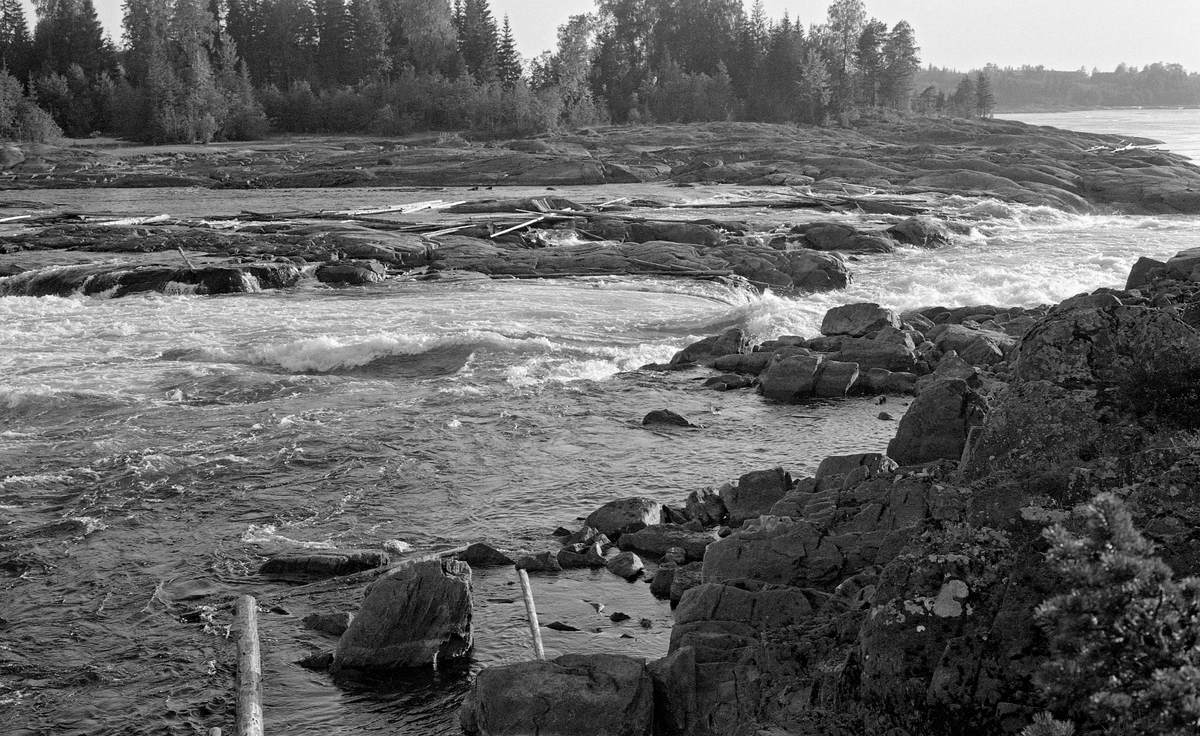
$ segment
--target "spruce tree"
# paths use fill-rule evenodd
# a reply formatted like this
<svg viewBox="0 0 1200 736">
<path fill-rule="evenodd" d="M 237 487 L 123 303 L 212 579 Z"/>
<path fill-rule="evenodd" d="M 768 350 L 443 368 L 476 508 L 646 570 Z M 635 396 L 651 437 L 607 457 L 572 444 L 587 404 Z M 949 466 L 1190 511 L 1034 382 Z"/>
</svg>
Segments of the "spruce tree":
<svg viewBox="0 0 1200 736">
<path fill-rule="evenodd" d="M 497 63 L 497 79 L 507 88 L 512 88 L 520 81 L 522 74 L 521 61 L 516 49 L 509 18 L 505 14 L 498 48 Z"/>
<path fill-rule="evenodd" d="M 969 117 L 974 114 L 976 103 L 976 95 L 974 83 L 969 75 L 965 75 L 959 83 L 950 98 L 949 103 L 954 114 L 962 116 Z"/>
<path fill-rule="evenodd" d="M 1131 516 L 1118 496 L 1107 493 L 1095 497 L 1087 508 L 1087 530 L 1079 536 L 1058 525 L 1045 532 L 1052 547 L 1047 557 L 1065 579 L 1065 591 L 1041 604 L 1035 614 L 1049 637 L 1051 657 L 1035 680 L 1048 696 L 1052 710 L 1112 734 L 1180 736 L 1193 733 L 1200 722 L 1200 578 L 1176 581 L 1170 568 L 1155 555 L 1155 547 L 1134 528 Z"/>
<path fill-rule="evenodd" d="M 980 71 L 977 75 L 975 85 L 975 106 L 976 114 L 981 118 L 991 116 L 995 103 L 994 96 L 991 89 L 990 81 L 984 72 Z"/>
<path fill-rule="evenodd" d="M 32 40 L 24 11 L 20 0 L 0 0 L 0 66 L 20 81 L 28 81 L 31 69 Z"/>
<path fill-rule="evenodd" d="M 347 82 L 350 71 L 348 60 L 351 43 L 350 19 L 344 0 L 314 0 L 313 4 L 316 47 L 314 54 L 316 75 L 321 83 L 327 87 Z"/>
<path fill-rule="evenodd" d="M 473 76 L 476 81 L 481 83 L 495 80 L 497 75 L 497 63 L 499 35 L 496 24 L 486 0 L 464 0 L 462 7 L 458 31 L 458 48 L 467 72 Z"/>
<path fill-rule="evenodd" d="M 350 29 L 350 56 L 355 73 L 350 81 L 361 81 L 378 82 L 387 79 L 391 71 L 391 57 L 388 49 L 387 32 L 380 10 L 378 0 L 351 0 L 348 8 Z"/>
</svg>

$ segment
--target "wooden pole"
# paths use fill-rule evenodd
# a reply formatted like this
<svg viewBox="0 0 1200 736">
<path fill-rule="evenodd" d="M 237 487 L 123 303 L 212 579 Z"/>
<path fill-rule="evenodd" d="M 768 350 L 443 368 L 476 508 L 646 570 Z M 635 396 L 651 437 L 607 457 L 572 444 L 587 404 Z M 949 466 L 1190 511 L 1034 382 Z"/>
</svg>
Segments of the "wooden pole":
<svg viewBox="0 0 1200 736">
<path fill-rule="evenodd" d="M 257 618 L 257 602 L 253 596 L 241 595 L 237 601 L 235 623 L 240 631 L 238 647 L 237 689 L 236 693 L 238 736 L 263 736 L 262 689 L 262 679 Z"/>
<path fill-rule="evenodd" d="M 526 609 L 536 657 L 540 660 L 544 660 L 545 656 L 536 609 L 527 572 L 521 568 L 518 573 Z"/>
</svg>

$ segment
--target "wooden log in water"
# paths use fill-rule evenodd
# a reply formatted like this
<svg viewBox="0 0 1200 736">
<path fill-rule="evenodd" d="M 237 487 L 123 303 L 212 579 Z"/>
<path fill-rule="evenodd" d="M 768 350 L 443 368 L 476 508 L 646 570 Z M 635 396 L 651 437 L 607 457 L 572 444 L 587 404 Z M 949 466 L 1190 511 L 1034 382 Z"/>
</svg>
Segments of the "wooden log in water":
<svg viewBox="0 0 1200 736">
<path fill-rule="evenodd" d="M 238 645 L 236 695 L 237 729 L 238 736 L 263 736 L 262 689 L 261 663 L 257 619 L 257 602 L 253 596 L 243 595 L 238 598 L 236 610 L 235 623 L 239 632 Z"/>
<path fill-rule="evenodd" d="M 538 660 L 544 660 L 545 656 L 536 609 L 528 576 L 524 569 L 519 569 L 518 573 L 532 637 L 535 654 Z"/>
</svg>

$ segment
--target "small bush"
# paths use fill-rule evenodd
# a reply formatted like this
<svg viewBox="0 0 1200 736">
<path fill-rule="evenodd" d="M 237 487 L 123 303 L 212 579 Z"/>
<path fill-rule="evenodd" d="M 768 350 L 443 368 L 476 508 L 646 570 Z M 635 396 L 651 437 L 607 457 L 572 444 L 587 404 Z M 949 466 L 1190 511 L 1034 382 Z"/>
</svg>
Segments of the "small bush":
<svg viewBox="0 0 1200 736">
<path fill-rule="evenodd" d="M 1088 507 L 1087 533 L 1077 537 L 1059 524 L 1045 532 L 1052 546 L 1047 557 L 1063 575 L 1071 589 L 1044 602 L 1035 613 L 1050 639 L 1051 658 L 1035 679 L 1048 697 L 1052 710 L 1117 734 L 1194 734 L 1200 724 L 1200 578 L 1175 581 L 1171 569 L 1154 554 L 1154 547 L 1134 528 L 1130 514 L 1118 497 L 1107 493 L 1096 496 Z"/>
<path fill-rule="evenodd" d="M 1183 349 L 1160 351 L 1140 359 L 1127 373 L 1125 378 L 1116 387 L 1116 400 L 1121 407 L 1140 418 L 1152 417 L 1165 423 L 1187 429 L 1200 429 L 1200 360 Z"/>
</svg>

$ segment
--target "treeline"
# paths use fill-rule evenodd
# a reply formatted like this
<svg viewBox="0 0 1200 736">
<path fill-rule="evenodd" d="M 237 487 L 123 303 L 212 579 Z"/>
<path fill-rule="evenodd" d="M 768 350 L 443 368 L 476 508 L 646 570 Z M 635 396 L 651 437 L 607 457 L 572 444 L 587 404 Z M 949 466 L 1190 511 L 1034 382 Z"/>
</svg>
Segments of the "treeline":
<svg viewBox="0 0 1200 736">
<path fill-rule="evenodd" d="M 573 17 L 559 29 L 557 47 L 524 64 L 517 53 L 507 17 L 498 23 L 485 0 L 349 0 L 124 0 L 124 45 L 119 50 L 104 36 L 92 0 L 37 0 L 32 34 L 18 0 L 0 0 L 0 63 L 26 94 L 19 105 L 0 93 L 0 119 L 44 109 L 67 135 L 114 134 L 149 142 L 186 142 L 259 137 L 268 131 L 406 133 L 414 130 L 469 129 L 503 135 L 528 135 L 560 127 L 602 122 L 744 120 L 819 124 L 873 108 L 909 109 L 919 58 L 913 28 L 904 20 L 890 27 L 868 16 L 862 0 L 834 0 L 821 24 L 766 17 L 760 0 L 747 12 L 741 0 L 597 0 L 595 12 Z"/>
<path fill-rule="evenodd" d="M 1006 111 L 1027 111 L 1080 108 L 1155 106 L 1200 106 L 1200 74 L 1188 71 L 1178 64 L 1154 63 L 1138 69 L 1120 63 L 1112 73 L 1097 70 L 1057 71 L 1038 66 L 1006 67 L 988 66 L 982 71 L 990 80 L 997 108 Z M 943 89 L 953 88 L 963 76 L 961 72 L 931 66 L 917 72 L 914 88 L 921 90 L 930 86 Z"/>
</svg>

